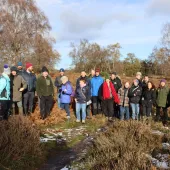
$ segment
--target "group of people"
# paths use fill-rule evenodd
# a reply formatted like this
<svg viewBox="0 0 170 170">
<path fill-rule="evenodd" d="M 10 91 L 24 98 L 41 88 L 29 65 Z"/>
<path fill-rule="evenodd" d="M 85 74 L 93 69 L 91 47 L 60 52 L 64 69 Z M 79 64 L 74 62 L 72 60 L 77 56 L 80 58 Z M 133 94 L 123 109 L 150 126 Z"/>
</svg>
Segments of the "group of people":
<svg viewBox="0 0 170 170">
<path fill-rule="evenodd" d="M 114 117 L 123 120 L 129 120 L 130 118 L 134 120 L 148 120 L 148 121 L 152 119 L 152 111 L 153 107 L 156 107 L 156 121 L 162 120 L 163 125 L 167 126 L 168 116 L 167 110 L 170 104 L 170 90 L 167 85 L 165 79 L 161 80 L 157 89 L 152 81 L 151 82 L 146 74 L 142 80 L 142 76 L 141 72 L 137 72 L 132 84 L 131 86 L 129 81 L 127 81 L 122 85 L 121 80 L 115 71 L 109 75 L 109 73 L 102 77 L 100 74 L 100 69 L 92 70 L 90 76 L 87 76 L 85 71 L 82 71 L 80 76 L 77 80 L 75 90 L 74 92 L 70 82 L 66 76 L 63 69 L 61 69 L 60 74 L 55 81 L 55 85 L 58 90 L 57 98 L 58 96 L 58 105 L 61 109 L 65 109 L 68 118 L 70 118 L 69 104 L 71 100 L 71 96 L 73 96 L 75 100 L 76 106 L 76 122 L 80 122 L 81 120 L 84 124 L 86 119 L 91 119 L 90 114 L 92 111 L 92 116 L 96 116 L 98 114 L 103 113 L 109 121 L 113 121 Z"/>
<path fill-rule="evenodd" d="M 170 104 L 170 92 L 165 79 L 161 79 L 159 86 L 156 88 L 152 81 L 150 81 L 148 76 L 144 76 L 142 80 L 142 74 L 138 71 L 131 86 L 128 80 L 123 85 L 118 75 L 114 72 L 110 74 L 106 74 L 102 77 L 100 74 L 100 69 L 92 70 L 90 75 L 88 77 L 85 71 L 82 71 L 80 76 L 77 80 L 74 88 L 68 77 L 65 75 L 65 71 L 62 67 L 59 71 L 59 76 L 57 76 L 54 83 L 47 68 L 43 66 L 40 74 L 36 76 L 33 71 L 33 65 L 27 62 L 24 70 L 22 63 L 18 61 L 17 67 L 13 66 L 10 68 L 6 63 L 2 71 L 0 68 L 0 119 L 7 119 L 10 113 L 15 114 L 18 108 L 18 113 L 26 115 L 33 113 L 34 105 L 35 93 L 37 93 L 39 103 L 41 119 L 45 119 L 49 116 L 54 103 L 55 87 L 57 88 L 57 101 L 58 107 L 66 112 L 67 119 L 70 119 L 70 104 L 73 98 L 74 99 L 76 111 L 76 122 L 80 122 L 85 123 L 86 119 L 91 119 L 91 112 L 94 117 L 102 112 L 111 123 L 115 117 L 121 120 L 129 120 L 130 118 L 134 120 L 150 120 L 152 117 L 152 108 L 156 106 L 156 120 L 158 121 L 162 120 L 163 125 L 167 126 L 168 115 L 167 110 Z"/>
</svg>

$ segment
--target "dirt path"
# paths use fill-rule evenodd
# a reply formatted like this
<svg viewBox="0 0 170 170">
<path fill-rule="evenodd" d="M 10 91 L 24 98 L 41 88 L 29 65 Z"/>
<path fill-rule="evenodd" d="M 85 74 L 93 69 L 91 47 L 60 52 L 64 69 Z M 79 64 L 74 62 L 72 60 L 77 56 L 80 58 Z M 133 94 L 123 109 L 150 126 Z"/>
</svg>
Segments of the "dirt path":
<svg viewBox="0 0 170 170">
<path fill-rule="evenodd" d="M 91 143 L 93 139 L 92 137 L 87 137 L 87 138 L 81 141 L 73 147 L 71 148 L 66 149 L 61 151 L 57 151 L 55 154 L 53 153 L 48 160 L 39 170 L 60 170 L 65 167 L 70 165 L 73 161 L 79 158 L 84 154 L 87 152 L 85 152 L 87 148 Z M 66 168 L 64 169 L 68 169 L 70 168 Z"/>
</svg>

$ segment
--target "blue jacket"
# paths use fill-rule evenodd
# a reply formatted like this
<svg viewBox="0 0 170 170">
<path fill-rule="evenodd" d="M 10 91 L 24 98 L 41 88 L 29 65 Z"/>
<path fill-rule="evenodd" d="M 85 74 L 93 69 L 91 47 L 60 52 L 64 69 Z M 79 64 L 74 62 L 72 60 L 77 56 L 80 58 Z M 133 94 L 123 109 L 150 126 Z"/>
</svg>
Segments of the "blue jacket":
<svg viewBox="0 0 170 170">
<path fill-rule="evenodd" d="M 91 97 L 91 90 L 87 85 L 82 88 L 80 86 L 76 88 L 75 94 L 75 98 L 76 98 L 78 103 L 85 103 L 89 101 Z"/>
<path fill-rule="evenodd" d="M 10 79 L 9 78 L 6 74 L 2 74 L 0 77 L 0 100 L 10 100 Z"/>
<path fill-rule="evenodd" d="M 98 92 L 100 87 L 103 83 L 104 81 L 102 77 L 100 76 L 96 76 L 92 78 L 91 81 L 91 92 L 92 96 L 98 96 Z"/>
<path fill-rule="evenodd" d="M 67 83 L 62 85 L 61 87 L 60 98 L 60 102 L 63 103 L 70 103 L 71 101 L 72 87 L 70 82 L 68 81 Z"/>
</svg>

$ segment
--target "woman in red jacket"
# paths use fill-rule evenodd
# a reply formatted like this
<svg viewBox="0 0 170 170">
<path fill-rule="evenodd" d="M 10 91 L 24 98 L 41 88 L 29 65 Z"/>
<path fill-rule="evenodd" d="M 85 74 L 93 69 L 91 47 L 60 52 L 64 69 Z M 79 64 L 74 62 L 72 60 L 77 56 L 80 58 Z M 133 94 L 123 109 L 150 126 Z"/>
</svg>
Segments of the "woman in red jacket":
<svg viewBox="0 0 170 170">
<path fill-rule="evenodd" d="M 105 81 L 101 86 L 99 91 L 99 95 L 102 101 L 102 108 L 103 112 L 110 122 L 111 120 L 112 122 L 112 120 L 114 113 L 114 102 L 118 104 L 119 104 L 119 99 L 115 89 L 114 86 L 110 80 L 109 75 L 107 75 L 106 74 Z"/>
</svg>

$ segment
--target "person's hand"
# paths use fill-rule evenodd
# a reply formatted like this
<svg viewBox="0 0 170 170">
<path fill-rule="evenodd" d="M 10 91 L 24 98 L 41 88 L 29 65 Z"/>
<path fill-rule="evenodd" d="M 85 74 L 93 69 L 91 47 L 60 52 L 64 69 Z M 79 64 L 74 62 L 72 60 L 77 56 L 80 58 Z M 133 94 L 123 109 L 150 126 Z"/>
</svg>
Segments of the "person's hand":
<svg viewBox="0 0 170 170">
<path fill-rule="evenodd" d="M 133 95 L 136 96 L 136 94 Z"/>
<path fill-rule="evenodd" d="M 23 92 L 24 90 L 24 88 L 20 88 L 20 90 L 18 91 Z"/>
<path fill-rule="evenodd" d="M 62 94 L 65 94 L 65 91 L 62 91 Z"/>
</svg>

